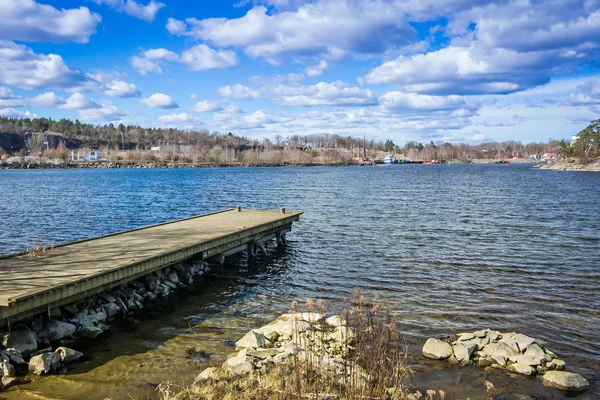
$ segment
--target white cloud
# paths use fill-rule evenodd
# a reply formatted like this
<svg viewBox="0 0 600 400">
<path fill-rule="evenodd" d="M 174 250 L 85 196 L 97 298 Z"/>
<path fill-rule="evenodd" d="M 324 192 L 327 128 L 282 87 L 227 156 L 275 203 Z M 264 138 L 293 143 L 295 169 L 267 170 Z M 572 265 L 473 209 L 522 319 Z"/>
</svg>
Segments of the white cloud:
<svg viewBox="0 0 600 400">
<path fill-rule="evenodd" d="M 171 114 L 157 117 L 159 121 L 163 124 L 198 124 L 200 121 L 200 119 L 192 115 L 185 113 L 178 114 Z"/>
<path fill-rule="evenodd" d="M 236 104 L 232 103 L 227 103 L 223 106 L 223 110 L 225 113 L 232 114 L 244 113 L 244 110 Z"/>
<path fill-rule="evenodd" d="M 223 69 L 237 66 L 238 62 L 235 52 L 227 50 L 215 50 L 204 44 L 199 44 L 179 54 L 163 48 L 153 49 L 148 50 L 140 54 L 140 56 L 134 56 L 130 58 L 131 65 L 143 75 L 147 75 L 149 72 L 160 74 L 162 73 L 161 63 L 167 61 L 182 64 L 192 71 L 203 71 L 213 69 Z"/>
<path fill-rule="evenodd" d="M 78 110 L 78 118 L 84 122 L 94 122 L 103 121 L 112 122 L 120 120 L 120 119 L 128 114 L 119 109 L 115 106 L 111 104 L 104 104 L 99 108 L 97 108 Z"/>
<path fill-rule="evenodd" d="M 101 22 L 101 16 L 95 13 L 91 13 L 87 7 L 59 10 L 49 5 L 39 4 L 32 0 L 1 0 L 0 5 L 2 12 L 0 27 L 0 39 L 33 42 L 66 42 L 71 41 L 81 43 L 87 43 L 90 36 L 96 33 L 96 26 Z"/>
<path fill-rule="evenodd" d="M 50 88 L 69 89 L 86 88 L 90 90 L 98 90 L 102 85 L 89 75 L 68 66 L 60 55 L 54 54 L 45 55 L 36 53 L 26 46 L 0 40 L 0 83 L 24 89 Z"/>
<path fill-rule="evenodd" d="M 264 129 L 266 124 L 277 124 L 292 121 L 294 118 L 290 116 L 282 115 L 274 113 L 270 113 L 262 110 L 259 110 L 253 113 L 234 120 L 227 119 L 226 123 L 221 124 L 218 128 L 225 130 L 241 130 L 260 129 Z M 223 122 L 220 119 L 221 117 L 217 116 L 219 122 Z"/>
<path fill-rule="evenodd" d="M 28 111 L 23 112 L 10 107 L 6 107 L 8 108 L 0 108 L 0 116 L 4 117 L 17 118 L 34 118 L 38 116 Z"/>
<path fill-rule="evenodd" d="M 17 107 L 22 107 L 26 105 L 26 99 L 13 93 L 12 89 L 5 87 L 0 87 L 0 108 Z"/>
<path fill-rule="evenodd" d="M 223 97 L 242 99 L 257 99 L 262 96 L 259 90 L 253 89 L 249 87 L 245 86 L 241 84 L 236 84 L 232 85 L 227 85 L 219 88 L 218 90 L 219 94 Z"/>
<path fill-rule="evenodd" d="M 84 95 L 80 93 L 74 93 L 67 99 L 65 103 L 59 106 L 59 108 L 68 109 L 78 110 L 87 109 L 94 109 L 101 108 L 102 106 Z"/>
<path fill-rule="evenodd" d="M 157 12 L 166 5 L 163 3 L 152 0 L 146 5 L 142 5 L 133 0 L 93 0 L 98 4 L 105 4 L 118 11 L 142 20 L 147 22 L 151 22 L 155 19 Z"/>
<path fill-rule="evenodd" d="M 35 107 L 52 108 L 65 104 L 65 100 L 57 95 L 53 92 L 47 92 L 30 99 L 30 104 Z"/>
<path fill-rule="evenodd" d="M 328 68 L 328 64 L 326 60 L 321 60 L 318 64 L 311 66 L 307 67 L 306 73 L 308 76 L 313 77 L 319 76 Z"/>
<path fill-rule="evenodd" d="M 140 92 L 136 85 L 119 80 L 113 80 L 107 83 L 107 89 L 104 93 L 110 96 L 123 98 L 138 97 L 140 96 Z"/>
<path fill-rule="evenodd" d="M 141 100 L 140 103 L 147 105 L 148 107 L 162 109 L 170 109 L 179 108 L 179 105 L 168 95 L 160 93 L 155 93 L 149 97 Z"/>
<path fill-rule="evenodd" d="M 193 110 L 196 112 L 216 112 L 223 111 L 223 107 L 221 106 L 217 103 L 213 101 L 201 101 L 196 103 Z"/>
<path fill-rule="evenodd" d="M 415 111 L 419 112 L 428 111 L 432 112 L 439 111 L 453 111 L 459 109 L 474 109 L 478 106 L 474 103 L 469 105 L 464 97 L 455 95 L 445 96 L 436 96 L 411 93 L 397 92 L 388 92 L 379 98 L 380 107 L 383 111 L 391 113 L 403 113 Z"/>
<path fill-rule="evenodd" d="M 223 86 L 218 89 L 219 94 L 224 97 L 230 98 L 247 99 L 270 98 L 276 104 L 286 106 L 337 106 L 350 105 L 354 106 L 367 105 L 373 105 L 377 104 L 377 99 L 370 90 L 352 86 L 346 83 L 339 81 L 330 83 L 326 82 L 321 82 L 314 85 L 286 84 L 281 84 L 254 88 L 240 84 Z"/>
<path fill-rule="evenodd" d="M 297 10 L 271 13 L 266 6 L 257 6 L 248 11 L 246 15 L 237 19 L 213 18 L 201 20 L 189 18 L 184 21 L 169 20 L 167 28 L 171 34 L 189 36 L 209 42 L 219 47 L 240 47 L 251 58 L 261 57 L 276 65 L 287 57 L 317 57 L 328 60 L 340 60 L 349 53 L 366 54 L 382 54 L 391 46 L 400 46 L 415 38 L 417 33 L 407 24 L 404 11 L 401 3 L 378 1 L 362 1 L 331 0 L 312 2 L 300 5 Z"/>
</svg>

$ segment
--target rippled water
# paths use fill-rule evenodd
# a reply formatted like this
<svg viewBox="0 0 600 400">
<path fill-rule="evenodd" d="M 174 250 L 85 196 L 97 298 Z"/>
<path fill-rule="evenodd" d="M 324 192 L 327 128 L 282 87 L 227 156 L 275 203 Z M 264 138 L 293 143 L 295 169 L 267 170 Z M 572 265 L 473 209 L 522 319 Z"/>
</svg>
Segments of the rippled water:
<svg viewBox="0 0 600 400">
<path fill-rule="evenodd" d="M 231 349 L 231 343 L 249 329 L 288 309 L 291 301 L 322 297 L 331 304 L 350 294 L 356 286 L 386 297 L 394 304 L 414 353 L 411 361 L 420 373 L 415 382 L 419 388 L 454 388 L 457 377 L 462 380 L 457 393 L 476 399 L 484 379 L 491 377 L 476 369 L 452 369 L 422 359 L 417 353 L 424 337 L 483 327 L 523 332 L 546 340 L 574 369 L 590 379 L 593 391 L 579 398 L 600 398 L 600 218 L 600 174 L 545 171 L 518 165 L 403 165 L 382 167 L 242 168 L 173 170 L 80 170 L 0 171 L 0 253 L 11 253 L 39 243 L 63 242 L 240 205 L 244 207 L 297 209 L 305 212 L 290 237 L 290 247 L 250 266 L 244 256 L 229 259 L 224 270 L 189 291 L 116 328 L 115 334 L 89 347 L 90 361 L 75 366 L 69 375 L 39 379 L 1 395 L 18 398 L 36 393 L 55 398 L 152 396 L 154 385 L 166 379 L 189 383 L 202 367 L 223 358 Z M 562 398 L 561 392 L 541 388 L 537 380 L 506 378 L 504 372 L 492 373 L 497 385 L 544 398 Z M 211 360 L 186 358 L 189 346 L 212 354 Z"/>
</svg>

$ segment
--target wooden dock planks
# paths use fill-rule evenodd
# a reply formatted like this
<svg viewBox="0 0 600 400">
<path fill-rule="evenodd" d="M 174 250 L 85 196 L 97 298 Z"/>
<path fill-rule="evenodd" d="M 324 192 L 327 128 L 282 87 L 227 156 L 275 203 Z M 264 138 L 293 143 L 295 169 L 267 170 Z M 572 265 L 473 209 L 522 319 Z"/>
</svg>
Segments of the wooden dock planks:
<svg viewBox="0 0 600 400">
<path fill-rule="evenodd" d="M 286 212 L 266 210 L 231 209 L 219 212 L 66 244 L 34 255 L 16 255 L 0 258 L 0 318 L 7 318 L 45 304 L 55 306 L 60 305 L 82 295 L 90 295 L 125 282 L 200 253 L 208 256 L 234 250 L 262 237 L 271 237 L 290 230 L 292 222 L 298 220 L 301 212 Z M 29 305 L 18 307 L 18 303 L 28 301 Z"/>
</svg>

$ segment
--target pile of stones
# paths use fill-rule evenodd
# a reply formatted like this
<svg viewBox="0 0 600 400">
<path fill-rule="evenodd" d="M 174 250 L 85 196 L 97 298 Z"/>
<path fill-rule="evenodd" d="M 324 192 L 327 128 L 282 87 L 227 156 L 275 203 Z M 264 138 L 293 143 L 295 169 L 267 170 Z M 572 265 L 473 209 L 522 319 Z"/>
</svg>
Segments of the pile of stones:
<svg viewBox="0 0 600 400">
<path fill-rule="evenodd" d="M 260 328 L 249 331 L 246 335 L 236 342 L 236 347 L 241 348 L 238 352 L 231 354 L 220 368 L 207 368 L 199 376 L 199 380 L 214 379 L 221 373 L 225 371 L 238 375 L 244 374 L 286 361 L 294 354 L 301 360 L 311 362 L 311 360 L 318 361 L 320 367 L 324 367 L 340 372 L 344 363 L 344 358 L 352 348 L 354 335 L 351 329 L 347 327 L 343 318 L 337 315 L 328 317 L 318 313 L 288 313 L 282 315 L 274 321 Z M 358 365 L 354 370 L 358 370 Z"/>
<path fill-rule="evenodd" d="M 70 348 L 83 340 L 93 339 L 110 329 L 109 322 L 119 317 L 138 312 L 144 308 L 144 302 L 167 296 L 178 289 L 184 288 L 193 283 L 194 279 L 207 273 L 212 269 L 204 260 L 191 263 L 174 265 L 118 287 L 92 296 L 81 301 L 50 310 L 46 313 L 38 315 L 26 322 L 22 321 L 0 333 L 0 366 L 1 388 L 18 383 L 18 376 L 28 372 L 38 375 L 63 372 L 66 364 L 81 358 L 84 355 Z"/>
<path fill-rule="evenodd" d="M 438 360 L 447 360 L 452 363 L 464 365 L 477 365 L 481 367 L 487 367 L 505 369 L 514 373 L 530 376 L 539 375 L 545 385 L 569 391 L 583 391 L 589 389 L 589 382 L 581 375 L 565 371 L 566 365 L 564 361 L 559 359 L 555 353 L 548 349 L 543 341 L 516 332 L 503 333 L 487 329 L 474 332 L 461 333 L 447 339 L 429 338 L 423 347 L 422 352 L 425 357 Z"/>
</svg>

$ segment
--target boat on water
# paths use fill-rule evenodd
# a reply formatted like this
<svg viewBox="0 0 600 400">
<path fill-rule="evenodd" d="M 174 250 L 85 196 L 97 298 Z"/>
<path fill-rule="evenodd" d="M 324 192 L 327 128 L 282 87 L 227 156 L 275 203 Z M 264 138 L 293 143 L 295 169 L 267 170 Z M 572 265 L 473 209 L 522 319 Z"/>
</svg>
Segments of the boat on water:
<svg viewBox="0 0 600 400">
<path fill-rule="evenodd" d="M 398 164 L 398 161 L 393 154 L 389 154 L 385 156 L 383 160 L 383 164 L 388 165 L 394 164 Z"/>
<path fill-rule="evenodd" d="M 441 164 L 441 161 L 437 160 L 433 160 L 429 161 L 425 161 L 421 164 L 426 165 L 434 165 Z"/>
</svg>

